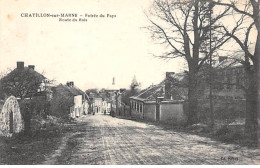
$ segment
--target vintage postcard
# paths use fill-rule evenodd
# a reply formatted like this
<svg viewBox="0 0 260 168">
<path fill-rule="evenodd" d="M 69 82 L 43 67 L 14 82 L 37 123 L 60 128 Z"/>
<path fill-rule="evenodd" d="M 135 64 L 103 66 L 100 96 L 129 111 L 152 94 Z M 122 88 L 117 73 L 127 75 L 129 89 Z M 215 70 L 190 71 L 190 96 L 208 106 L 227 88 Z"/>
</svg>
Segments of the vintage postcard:
<svg viewBox="0 0 260 168">
<path fill-rule="evenodd" d="M 0 0 L 0 165 L 7 165 L 256 165 L 260 164 L 259 137 L 260 110 L 259 106 L 260 54 L 260 37 L 259 0 L 82 0 Z"/>
</svg>

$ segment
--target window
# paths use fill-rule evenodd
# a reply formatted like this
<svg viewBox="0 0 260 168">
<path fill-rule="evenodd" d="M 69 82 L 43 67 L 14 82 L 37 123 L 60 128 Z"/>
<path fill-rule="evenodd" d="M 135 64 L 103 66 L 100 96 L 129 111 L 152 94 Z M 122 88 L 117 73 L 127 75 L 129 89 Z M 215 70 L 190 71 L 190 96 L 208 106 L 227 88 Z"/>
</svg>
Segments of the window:
<svg viewBox="0 0 260 168">
<path fill-rule="evenodd" d="M 141 104 L 140 109 L 141 114 L 143 111 L 143 104 Z"/>
</svg>

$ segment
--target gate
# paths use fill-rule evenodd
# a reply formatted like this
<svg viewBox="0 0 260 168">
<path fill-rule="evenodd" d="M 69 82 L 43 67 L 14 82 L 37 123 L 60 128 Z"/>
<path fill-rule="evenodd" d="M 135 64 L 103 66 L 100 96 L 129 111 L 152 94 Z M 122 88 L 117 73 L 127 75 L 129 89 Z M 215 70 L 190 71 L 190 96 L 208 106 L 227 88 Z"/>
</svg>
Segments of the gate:
<svg viewBox="0 0 260 168">
<path fill-rule="evenodd" d="M 156 121 L 160 121 L 160 105 L 157 101 L 156 106 Z"/>
<path fill-rule="evenodd" d="M 160 103 L 163 99 L 163 97 L 156 97 L 156 121 L 160 121 Z"/>
</svg>

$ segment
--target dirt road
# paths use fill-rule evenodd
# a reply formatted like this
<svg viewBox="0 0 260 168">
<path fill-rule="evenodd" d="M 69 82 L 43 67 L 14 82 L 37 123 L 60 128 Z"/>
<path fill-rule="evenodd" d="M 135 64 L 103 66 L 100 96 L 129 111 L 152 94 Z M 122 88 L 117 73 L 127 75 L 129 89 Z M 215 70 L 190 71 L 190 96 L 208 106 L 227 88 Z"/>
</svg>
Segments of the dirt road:
<svg viewBox="0 0 260 168">
<path fill-rule="evenodd" d="M 170 164 L 260 164 L 260 153 L 258 149 L 249 149 L 245 147 L 240 147 L 236 145 L 225 144 L 214 141 L 208 138 L 177 132 L 170 130 L 165 130 L 157 126 L 147 124 L 129 120 L 114 118 L 107 115 L 98 114 L 96 115 L 88 115 L 77 119 L 77 123 L 72 126 L 73 128 L 71 132 L 65 135 L 59 148 L 51 156 L 46 156 L 46 161 L 42 164 L 81 164 L 116 165 L 120 164 L 121 165 L 132 164 L 130 165 L 145 164 L 152 165 L 157 164 L 161 165 Z"/>
</svg>

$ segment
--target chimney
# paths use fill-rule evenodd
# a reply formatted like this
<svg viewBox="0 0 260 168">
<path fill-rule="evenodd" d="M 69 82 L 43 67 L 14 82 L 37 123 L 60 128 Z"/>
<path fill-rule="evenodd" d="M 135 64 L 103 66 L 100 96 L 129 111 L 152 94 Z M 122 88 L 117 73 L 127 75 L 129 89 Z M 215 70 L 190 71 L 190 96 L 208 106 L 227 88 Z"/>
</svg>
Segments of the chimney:
<svg viewBox="0 0 260 168">
<path fill-rule="evenodd" d="M 28 65 L 29 69 L 35 70 L 35 65 Z"/>
<path fill-rule="evenodd" d="M 23 69 L 24 67 L 24 62 L 17 62 L 17 69 Z"/>
<path fill-rule="evenodd" d="M 74 87 L 74 82 L 72 80 L 70 83 L 70 87 Z"/>
<path fill-rule="evenodd" d="M 169 79 L 173 77 L 171 76 L 175 74 L 175 72 L 166 72 L 166 79 Z"/>
<path fill-rule="evenodd" d="M 171 85 L 171 81 L 172 75 L 176 74 L 173 72 L 166 72 L 165 88 L 164 90 L 165 92 L 165 99 L 171 99 L 172 98 L 171 91 L 172 90 Z"/>
<path fill-rule="evenodd" d="M 113 85 L 115 85 L 115 77 L 113 77 L 112 84 Z"/>
</svg>

